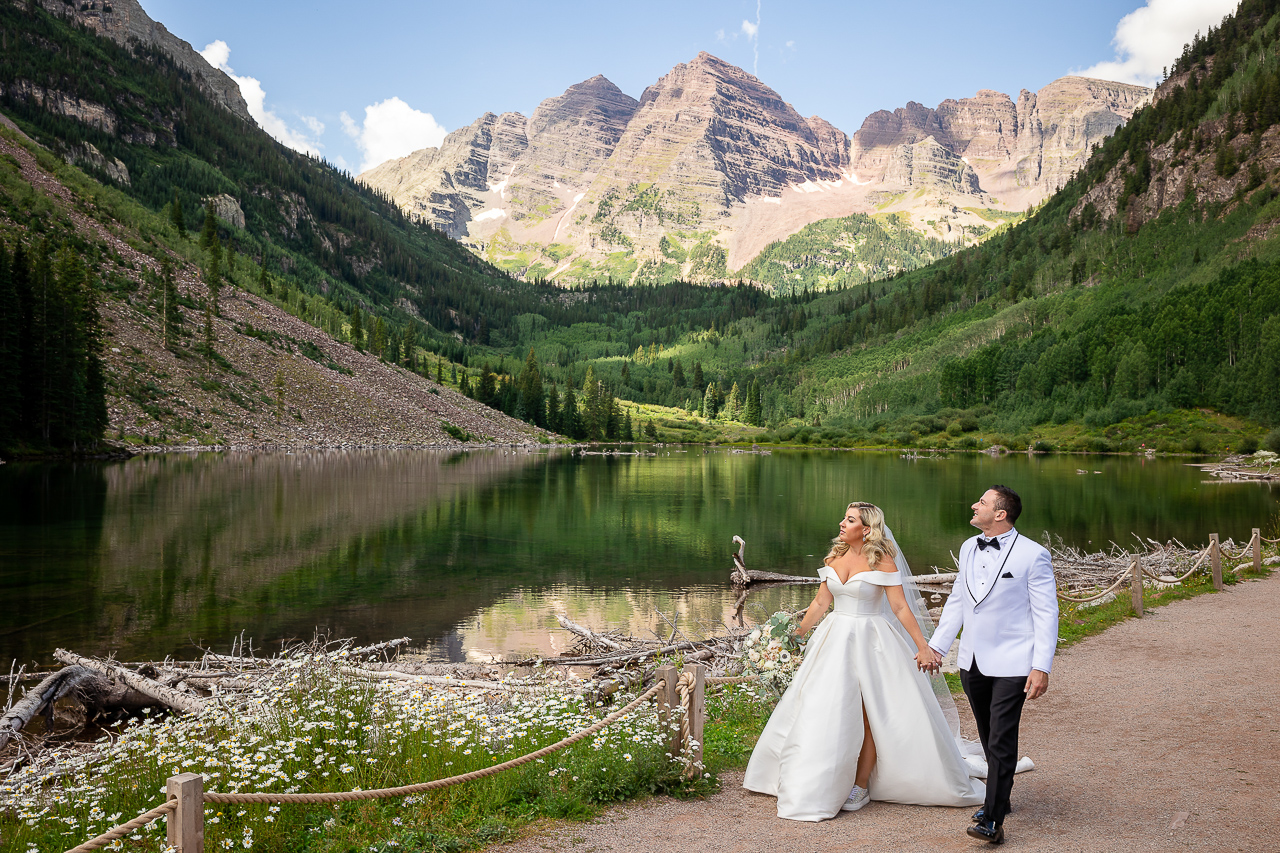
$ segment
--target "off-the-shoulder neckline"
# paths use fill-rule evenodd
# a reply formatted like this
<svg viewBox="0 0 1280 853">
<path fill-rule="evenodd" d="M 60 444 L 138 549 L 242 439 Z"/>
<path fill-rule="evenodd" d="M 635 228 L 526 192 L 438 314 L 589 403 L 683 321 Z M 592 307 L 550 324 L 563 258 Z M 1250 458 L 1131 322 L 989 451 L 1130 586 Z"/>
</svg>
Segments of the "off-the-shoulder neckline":
<svg viewBox="0 0 1280 853">
<path fill-rule="evenodd" d="M 827 569 L 840 585 L 846 585 L 851 582 L 856 578 L 874 572 L 878 572 L 883 575 L 888 576 L 899 573 L 897 569 L 892 572 L 883 572 L 874 568 L 852 573 L 847 580 L 841 581 L 836 571 L 829 566 L 823 566 L 822 568 Z"/>
</svg>

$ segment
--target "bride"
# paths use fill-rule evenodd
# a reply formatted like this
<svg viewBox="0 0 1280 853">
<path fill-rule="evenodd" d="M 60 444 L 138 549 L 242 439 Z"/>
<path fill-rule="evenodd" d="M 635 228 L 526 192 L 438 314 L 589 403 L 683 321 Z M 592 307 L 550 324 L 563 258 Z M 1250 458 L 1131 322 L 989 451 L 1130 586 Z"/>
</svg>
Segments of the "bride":
<svg viewBox="0 0 1280 853">
<path fill-rule="evenodd" d="M 971 778 L 969 767 L 961 753 L 957 717 L 944 678 L 923 674 L 936 660 L 924 632 L 933 628 L 880 508 L 868 503 L 850 503 L 832 548 L 818 572 L 823 581 L 799 628 L 801 637 L 816 625 L 834 602 L 833 616 L 822 621 L 807 644 L 804 659 L 766 726 L 752 754 L 743 783 L 746 789 L 776 796 L 778 817 L 814 822 L 834 817 L 839 810 L 857 810 L 873 799 L 910 804 L 957 806 L 982 805 L 985 794 L 984 783 Z"/>
</svg>

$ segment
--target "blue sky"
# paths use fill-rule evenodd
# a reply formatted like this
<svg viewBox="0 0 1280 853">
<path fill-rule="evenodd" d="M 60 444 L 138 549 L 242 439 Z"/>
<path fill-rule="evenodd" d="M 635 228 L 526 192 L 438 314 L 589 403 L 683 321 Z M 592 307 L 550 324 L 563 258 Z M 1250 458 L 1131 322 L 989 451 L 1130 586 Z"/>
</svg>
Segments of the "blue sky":
<svg viewBox="0 0 1280 853">
<path fill-rule="evenodd" d="M 676 65 L 705 50 L 754 73 L 805 116 L 818 114 L 852 136 L 868 113 L 916 101 L 931 107 L 946 98 L 968 97 L 984 87 L 1015 95 L 1073 73 L 1152 84 L 1181 51 L 1181 45 L 1234 9 L 1235 0 L 1108 0 L 875 3 L 810 0 L 615 0 L 611 2 L 418 2 L 367 0 L 362 4 L 316 0 L 312 2 L 140 0 L 149 14 L 237 77 L 259 124 L 291 147 L 312 151 L 353 172 L 431 144 L 488 111 L 531 113 L 541 100 L 600 73 L 634 97 Z"/>
</svg>

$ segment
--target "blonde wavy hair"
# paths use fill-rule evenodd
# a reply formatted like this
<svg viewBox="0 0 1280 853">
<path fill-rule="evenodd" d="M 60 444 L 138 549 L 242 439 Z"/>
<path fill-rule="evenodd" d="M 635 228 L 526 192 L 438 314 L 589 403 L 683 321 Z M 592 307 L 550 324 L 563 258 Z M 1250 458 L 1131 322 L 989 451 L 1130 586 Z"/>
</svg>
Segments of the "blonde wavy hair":
<svg viewBox="0 0 1280 853">
<path fill-rule="evenodd" d="M 867 502 L 853 502 L 848 505 L 846 512 L 850 509 L 858 509 L 860 518 L 865 530 L 862 551 L 871 567 L 876 567 L 882 558 L 886 558 L 893 562 L 896 558 L 897 550 L 893 541 L 886 535 L 884 513 L 879 507 Z M 829 565 L 833 560 L 846 554 L 849 549 L 849 544 L 843 541 L 838 536 L 832 540 L 832 546 L 823 563 Z"/>
</svg>

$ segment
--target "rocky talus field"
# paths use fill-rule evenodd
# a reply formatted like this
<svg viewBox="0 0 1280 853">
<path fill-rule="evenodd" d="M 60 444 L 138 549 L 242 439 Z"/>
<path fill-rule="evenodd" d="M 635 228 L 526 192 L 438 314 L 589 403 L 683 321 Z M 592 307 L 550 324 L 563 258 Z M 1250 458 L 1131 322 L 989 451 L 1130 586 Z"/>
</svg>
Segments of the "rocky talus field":
<svg viewBox="0 0 1280 853">
<path fill-rule="evenodd" d="M 106 337 L 103 358 L 108 381 L 109 441 L 171 447 L 232 446 L 346 447 L 351 446 L 459 446 L 463 443 L 443 429 L 447 423 L 482 442 L 535 445 L 546 433 L 480 404 L 451 389 L 341 343 L 261 297 L 230 286 L 221 287 L 220 315 L 213 320 L 216 361 L 202 354 L 204 313 L 192 306 L 202 305 L 209 294 L 198 269 L 178 263 L 176 279 L 184 322 L 177 346 L 165 349 L 160 318 L 145 271 L 159 272 L 156 259 L 134 247 L 138 237 L 114 221 L 100 221 L 101 214 L 40 166 L 27 148 L 0 138 L 0 153 L 16 159 L 24 178 L 70 219 L 83 239 L 103 245 L 114 285 L 99 303 Z"/>
</svg>

